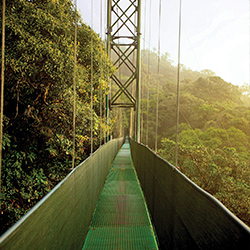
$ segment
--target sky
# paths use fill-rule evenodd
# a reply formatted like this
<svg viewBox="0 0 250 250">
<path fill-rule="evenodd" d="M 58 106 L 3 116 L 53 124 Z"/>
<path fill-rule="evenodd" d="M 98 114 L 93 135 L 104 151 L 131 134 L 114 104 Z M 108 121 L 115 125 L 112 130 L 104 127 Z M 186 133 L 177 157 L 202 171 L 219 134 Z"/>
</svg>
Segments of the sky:
<svg viewBox="0 0 250 250">
<path fill-rule="evenodd" d="M 190 69 L 200 71 L 204 69 L 210 69 L 226 81 L 236 85 L 249 84 L 250 72 L 250 0 L 182 0 L 181 17 L 181 52 L 180 57 L 181 63 Z M 168 52 L 175 65 L 178 61 L 179 5 L 179 0 L 146 0 L 142 0 L 142 49 L 158 49 L 159 25 L 159 2 L 161 1 L 160 50 L 161 53 Z M 77 0 L 78 9 L 82 16 L 82 20 L 89 25 L 104 38 L 106 29 L 106 0 Z M 102 28 L 99 27 L 102 23 Z M 127 0 L 120 0 L 126 2 Z"/>
</svg>

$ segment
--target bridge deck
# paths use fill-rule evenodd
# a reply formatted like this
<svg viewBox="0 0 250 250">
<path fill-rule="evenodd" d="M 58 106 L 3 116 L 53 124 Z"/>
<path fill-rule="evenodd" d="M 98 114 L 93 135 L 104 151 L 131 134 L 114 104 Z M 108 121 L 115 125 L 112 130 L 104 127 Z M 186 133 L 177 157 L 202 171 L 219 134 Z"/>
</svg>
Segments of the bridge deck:
<svg viewBox="0 0 250 250">
<path fill-rule="evenodd" d="M 112 166 L 107 178 L 95 211 L 91 225 L 84 244 L 83 249 L 149 249 L 158 249 L 154 232 L 150 219 L 148 211 L 142 191 L 132 163 L 129 144 L 125 143 L 117 155 Z"/>
</svg>

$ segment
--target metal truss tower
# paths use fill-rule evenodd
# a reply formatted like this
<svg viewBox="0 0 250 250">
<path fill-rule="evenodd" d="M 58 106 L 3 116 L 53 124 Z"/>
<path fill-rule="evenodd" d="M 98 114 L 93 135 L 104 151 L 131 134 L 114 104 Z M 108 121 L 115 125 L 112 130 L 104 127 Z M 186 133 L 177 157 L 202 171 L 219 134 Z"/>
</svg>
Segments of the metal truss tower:
<svg viewBox="0 0 250 250">
<path fill-rule="evenodd" d="M 116 72 L 111 77 L 111 83 L 109 99 L 109 110 L 115 107 L 124 108 L 133 108 L 136 112 L 136 140 L 140 142 L 140 100 L 141 96 L 140 89 L 140 77 L 141 63 L 140 45 L 141 29 L 141 0 L 108 0 L 107 17 L 107 52 L 113 63 L 116 68 Z"/>
</svg>

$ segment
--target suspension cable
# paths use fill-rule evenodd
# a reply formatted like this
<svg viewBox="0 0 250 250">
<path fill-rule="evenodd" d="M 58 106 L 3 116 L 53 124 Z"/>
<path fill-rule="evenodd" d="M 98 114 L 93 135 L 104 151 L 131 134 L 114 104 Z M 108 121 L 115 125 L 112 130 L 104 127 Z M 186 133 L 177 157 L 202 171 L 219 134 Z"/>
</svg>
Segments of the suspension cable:
<svg viewBox="0 0 250 250">
<path fill-rule="evenodd" d="M 157 152 L 157 145 L 158 129 L 159 111 L 159 90 L 160 72 L 160 60 L 161 54 L 160 56 L 161 50 L 160 45 L 161 45 L 160 41 L 161 27 L 161 0 L 159 0 L 159 23 L 158 30 L 159 28 L 158 37 L 158 60 L 157 77 L 157 92 L 156 109 L 156 117 L 155 134 L 155 152 Z"/>
<path fill-rule="evenodd" d="M 106 131 L 107 127 L 107 107 L 106 102 L 107 104 L 107 97 L 106 90 L 105 88 L 105 92 L 103 98 L 103 107 L 104 111 L 103 115 L 104 123 L 104 127 L 103 134 L 104 144 L 106 144 L 107 140 L 107 135 Z M 105 82 L 107 81 L 108 83 L 108 67 L 106 62 L 104 65 L 104 76 Z M 105 50 L 107 54 L 107 35 L 106 28 L 104 30 L 104 34 Z M 107 13 L 108 11 L 108 4 L 105 0 L 104 9 L 104 13 Z M 108 26 L 108 23 L 106 19 L 104 19 L 104 27 L 106 27 Z M 106 83 L 105 86 L 106 87 Z"/>
<path fill-rule="evenodd" d="M 177 95 L 176 112 L 176 143 L 175 162 L 175 166 L 178 167 L 178 138 L 179 120 L 179 111 L 180 87 L 180 56 L 181 34 L 181 7 L 182 1 L 180 0 L 179 13 L 179 33 L 178 50 L 178 64 L 177 81 Z"/>
<path fill-rule="evenodd" d="M 118 137 L 118 139 L 121 135 L 121 128 L 122 124 L 121 117 L 121 111 L 120 113 L 121 109 L 119 107 L 117 110 L 117 122 L 119 129 L 119 131 L 117 131 Z M 118 65 L 120 65 L 118 69 L 118 78 L 120 83 L 122 83 L 122 79 L 121 66 L 120 62 L 121 60 L 121 54 L 120 49 L 118 53 L 119 58 L 118 61 L 119 59 Z M 117 30 L 118 30 L 117 34 L 118 38 L 120 35 L 119 25 L 119 21 L 118 19 L 117 26 Z M 119 17 L 119 10 L 117 6 L 116 11 Z M 120 39 L 119 37 L 118 40 L 118 44 L 120 44 Z"/>
<path fill-rule="evenodd" d="M 152 0 L 150 0 L 149 7 L 149 48 L 148 59 L 147 76 L 147 117 L 146 134 L 146 145 L 148 145 L 148 141 L 149 127 L 149 78 L 150 68 L 151 54 L 151 50 L 150 52 L 151 46 L 151 12 Z"/>
<path fill-rule="evenodd" d="M 72 161 L 72 169 L 74 169 L 75 165 L 75 150 L 76 132 L 76 73 L 77 55 L 76 57 L 77 49 L 77 0 L 75 0 L 75 25 L 74 42 L 74 65 L 73 82 L 73 144 Z"/>
<path fill-rule="evenodd" d="M 91 156 L 93 152 L 93 0 L 91 0 L 91 73 L 90 77 L 91 85 L 91 132 L 90 138 L 91 142 Z"/>
<path fill-rule="evenodd" d="M 112 92 L 111 85 L 110 70 L 108 66 L 107 67 L 107 76 L 108 86 L 105 100 L 106 110 L 105 118 L 106 126 L 105 134 L 106 138 L 106 142 L 108 142 L 110 138 L 110 132 L 108 127 L 110 119 L 110 114 L 109 103 L 111 95 L 111 90 Z M 111 0 L 107 0 L 107 11 L 106 9 L 107 17 L 107 23 L 106 28 L 107 26 L 106 39 L 106 47 L 107 53 L 110 59 L 111 59 L 111 36 L 111 20 L 112 2 Z"/>
<path fill-rule="evenodd" d="M 73 143 L 72 160 L 72 169 L 74 169 L 75 165 L 75 146 L 76 128 L 75 130 L 76 124 L 75 126 L 76 122 L 76 55 L 77 37 L 77 0 L 75 0 L 75 25 L 74 42 L 74 65 L 73 82 Z"/>
<path fill-rule="evenodd" d="M 103 68 L 102 53 L 102 49 L 100 49 L 100 77 L 99 86 L 100 108 L 100 120 L 99 124 L 100 132 L 99 138 L 100 136 L 100 141 L 99 143 L 101 147 L 102 143 L 102 112 L 102 84 L 103 72 Z M 102 1 L 100 1 L 100 35 L 102 41 L 102 23 L 103 13 Z"/>
<path fill-rule="evenodd" d="M 144 122 L 145 124 L 144 120 L 143 109 L 143 105 L 142 101 L 140 102 L 141 104 L 141 131 L 140 129 L 141 133 L 141 142 L 143 142 L 144 126 Z M 146 20 L 147 14 L 146 16 L 147 7 L 146 9 L 147 5 L 147 0 L 145 0 L 144 7 L 144 36 L 145 38 L 146 30 Z M 145 91 L 144 92 L 145 86 L 145 80 L 141 82 L 141 101 L 143 99 L 143 95 Z M 143 39 L 143 48 L 145 54 L 146 44 L 146 39 Z"/>
<path fill-rule="evenodd" d="M 4 62 L 5 56 L 5 9 L 6 7 L 5 0 L 3 0 L 2 5 L 2 48 L 1 55 L 2 53 L 1 70 L 1 102 L 0 121 L 0 196 L 2 192 L 1 186 L 2 180 L 1 171 L 2 173 L 2 148 L 3 130 L 3 122 L 4 96 L 4 72 L 5 60 Z M 1 203 L 1 197 L 0 199 L 0 205 Z"/>
</svg>

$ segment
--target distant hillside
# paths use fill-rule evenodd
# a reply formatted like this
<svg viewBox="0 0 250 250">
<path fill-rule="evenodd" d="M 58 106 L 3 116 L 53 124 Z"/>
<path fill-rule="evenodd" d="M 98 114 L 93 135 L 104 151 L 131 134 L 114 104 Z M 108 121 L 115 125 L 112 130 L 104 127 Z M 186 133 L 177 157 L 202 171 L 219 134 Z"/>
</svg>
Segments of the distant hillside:
<svg viewBox="0 0 250 250">
<path fill-rule="evenodd" d="M 201 187 L 216 197 L 244 222 L 250 225 L 250 178 L 250 96 L 250 89 L 247 84 L 241 88 L 225 81 L 208 69 L 197 73 L 182 66 L 181 71 L 180 94 L 180 120 L 178 141 L 179 143 L 178 166 L 183 173 Z M 142 125 L 142 142 L 146 144 L 147 132 L 147 118 L 149 122 L 148 144 L 154 150 L 156 118 L 156 89 L 158 78 L 160 83 L 159 100 L 158 143 L 158 153 L 167 160 L 175 164 L 176 111 L 176 83 L 177 69 L 169 59 L 168 54 L 163 55 L 161 59 L 160 76 L 157 75 L 157 55 L 153 52 L 143 51 L 142 56 L 143 65 L 142 70 L 142 115 L 141 119 Z M 146 109 L 149 102 L 149 110 Z"/>
<path fill-rule="evenodd" d="M 247 92 L 247 85 L 242 89 L 230 83 L 226 82 L 209 70 L 204 70 L 200 72 L 190 70 L 182 66 L 181 71 L 180 96 L 180 123 L 188 124 L 190 128 L 206 129 L 212 127 L 226 129 L 234 127 L 240 130 L 245 134 L 249 142 L 250 128 L 250 118 L 249 116 L 250 108 L 246 105 L 250 100 L 249 96 L 242 94 Z M 156 109 L 156 91 L 157 79 L 159 79 L 160 88 L 159 103 L 159 145 L 161 138 L 166 137 L 172 138 L 175 136 L 176 106 L 176 85 L 177 67 L 174 66 L 167 53 L 162 56 L 160 62 L 160 77 L 157 76 L 157 64 L 158 62 L 156 53 L 147 51 L 143 51 L 142 56 L 142 120 L 147 121 L 146 116 L 149 115 L 149 127 L 150 137 L 149 144 L 153 149 L 154 143 L 155 117 Z M 147 92 L 149 89 L 149 94 L 149 113 L 147 113 Z M 144 126 L 142 138 L 145 141 L 146 126 Z"/>
</svg>

